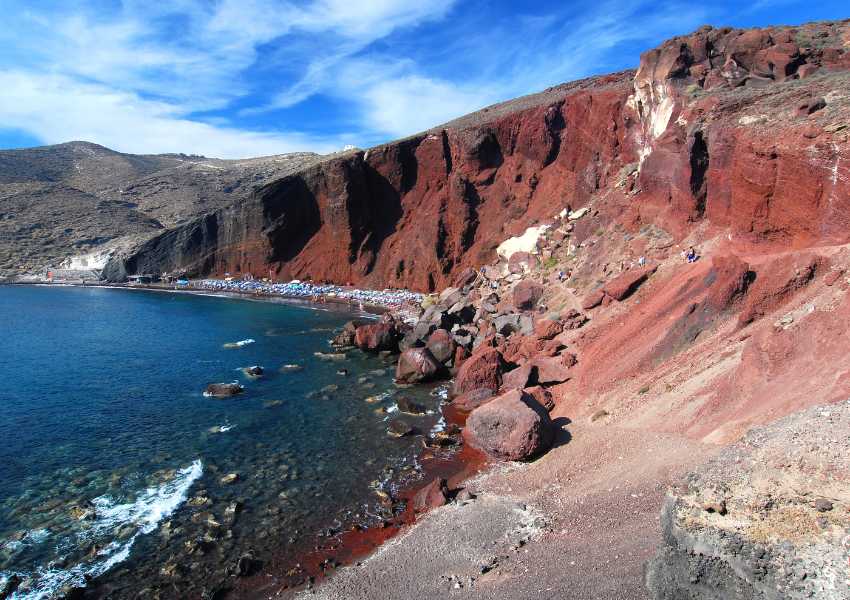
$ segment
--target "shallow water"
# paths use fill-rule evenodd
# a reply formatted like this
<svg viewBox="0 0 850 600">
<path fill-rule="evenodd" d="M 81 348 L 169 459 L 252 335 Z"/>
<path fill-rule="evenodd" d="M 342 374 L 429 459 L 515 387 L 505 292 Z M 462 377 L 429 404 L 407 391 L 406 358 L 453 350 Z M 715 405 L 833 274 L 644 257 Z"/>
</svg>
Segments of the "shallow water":
<svg viewBox="0 0 850 600">
<path fill-rule="evenodd" d="M 369 524 L 384 518 L 373 491 L 376 486 L 391 487 L 416 476 L 418 438 L 389 439 L 386 419 L 395 418 L 393 397 L 402 392 L 431 408 L 429 416 L 401 416 L 422 432 L 430 431 L 440 419 L 436 389 L 398 390 L 392 383 L 393 367 L 379 358 L 351 350 L 343 361 L 322 359 L 314 353 L 330 351 L 327 339 L 352 315 L 298 306 L 234 299 L 140 291 L 70 288 L 0 287 L 0 523 L 0 579 L 16 574 L 24 581 L 15 598 L 45 598 L 63 586 L 89 583 L 118 597 L 135 597 L 144 587 L 188 595 L 219 586 L 235 569 L 238 558 L 248 551 L 260 563 L 269 555 L 311 547 L 320 535 L 332 535 L 354 523 Z M 231 399 L 204 398 L 203 391 L 208 382 L 242 382 L 246 393 Z M 259 379 L 247 378 L 240 369 L 261 364 L 267 373 Z M 253 339 L 235 348 L 224 346 Z"/>
</svg>

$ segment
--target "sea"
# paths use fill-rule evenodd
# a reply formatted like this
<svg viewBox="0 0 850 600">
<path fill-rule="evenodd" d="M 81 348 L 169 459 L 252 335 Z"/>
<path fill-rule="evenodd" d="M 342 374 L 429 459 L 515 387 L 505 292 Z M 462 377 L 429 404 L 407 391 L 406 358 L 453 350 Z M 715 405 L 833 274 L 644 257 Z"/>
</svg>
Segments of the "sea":
<svg viewBox="0 0 850 600">
<path fill-rule="evenodd" d="M 396 387 L 392 359 L 353 350 L 334 357 L 328 340 L 352 317 L 371 318 L 342 308 L 172 292 L 54 286 L 0 286 L 0 590 L 15 588 L 11 599 L 53 598 L 85 588 L 109 597 L 211 597 L 224 581 L 291 560 L 352 528 L 375 527 L 391 516 L 380 491 L 391 493 L 419 477 L 422 435 L 394 438 L 386 434 L 389 420 L 402 417 L 420 433 L 441 428 L 440 406 L 446 390 L 438 386 Z M 225 400 L 203 395 L 207 384 L 238 381 L 245 393 Z M 395 401 L 402 393 L 428 408 L 423 416 L 399 415 Z M 247 376 L 244 367 L 262 366 L 263 377 Z"/>
</svg>

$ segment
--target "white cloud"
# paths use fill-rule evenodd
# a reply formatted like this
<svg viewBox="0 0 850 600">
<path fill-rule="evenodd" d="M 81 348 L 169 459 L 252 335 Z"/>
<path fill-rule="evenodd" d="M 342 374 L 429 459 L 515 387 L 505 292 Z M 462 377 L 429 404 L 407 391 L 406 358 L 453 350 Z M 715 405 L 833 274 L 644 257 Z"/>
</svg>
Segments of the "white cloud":
<svg viewBox="0 0 850 600">
<path fill-rule="evenodd" d="M 282 134 L 240 130 L 224 126 L 216 126 L 183 118 L 179 108 L 164 102 L 145 100 L 131 94 L 114 91 L 97 84 L 82 84 L 62 75 L 34 75 L 24 72 L 0 71 L 0 89 L 5 90 L 0 105 L 0 127 L 20 127 L 25 123 L 26 130 L 48 143 L 58 143 L 73 140 L 93 141 L 114 149 L 135 153 L 184 152 L 226 158 L 237 158 L 309 150 L 324 153 L 339 150 L 347 140 L 345 136 L 329 139 L 316 138 L 295 132 Z"/>
</svg>

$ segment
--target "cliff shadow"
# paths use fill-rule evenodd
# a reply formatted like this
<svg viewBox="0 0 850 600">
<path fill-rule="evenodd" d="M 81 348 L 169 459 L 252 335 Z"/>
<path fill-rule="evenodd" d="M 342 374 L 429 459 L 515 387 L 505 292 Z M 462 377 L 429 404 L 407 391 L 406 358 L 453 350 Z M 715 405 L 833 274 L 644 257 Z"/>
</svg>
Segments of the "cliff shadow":
<svg viewBox="0 0 850 600">
<path fill-rule="evenodd" d="M 269 243 L 269 262 L 288 262 L 297 256 L 320 229 L 322 224 L 321 213 L 316 196 L 301 176 L 291 176 L 273 184 L 267 188 L 261 199 L 264 219 L 264 231 Z"/>
</svg>

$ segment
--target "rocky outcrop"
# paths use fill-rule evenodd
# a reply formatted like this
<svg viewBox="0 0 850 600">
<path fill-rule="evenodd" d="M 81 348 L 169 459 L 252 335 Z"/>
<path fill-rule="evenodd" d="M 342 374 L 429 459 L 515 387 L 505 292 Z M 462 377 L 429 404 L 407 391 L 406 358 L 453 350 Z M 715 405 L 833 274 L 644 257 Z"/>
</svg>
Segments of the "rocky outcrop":
<svg viewBox="0 0 850 600">
<path fill-rule="evenodd" d="M 491 456 L 503 460 L 525 460 L 533 457 L 546 449 L 551 445 L 553 437 L 553 427 L 546 409 L 537 402 L 534 397 L 520 390 L 513 390 L 496 398 L 475 410 L 470 414 L 463 432 L 465 441 Z"/>
<path fill-rule="evenodd" d="M 755 430 L 671 492 L 662 510 L 663 545 L 648 567 L 647 584 L 654 598 L 668 600 L 684 598 L 695 600 L 726 598 L 753 600 L 812 598 L 850 599 L 847 583 L 848 550 L 846 543 L 850 525 L 850 402 L 816 407 Z"/>
<path fill-rule="evenodd" d="M 220 398 L 226 398 L 236 396 L 244 392 L 244 387 L 237 383 L 212 383 L 207 386 L 204 393 L 205 396 Z"/>
</svg>

